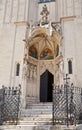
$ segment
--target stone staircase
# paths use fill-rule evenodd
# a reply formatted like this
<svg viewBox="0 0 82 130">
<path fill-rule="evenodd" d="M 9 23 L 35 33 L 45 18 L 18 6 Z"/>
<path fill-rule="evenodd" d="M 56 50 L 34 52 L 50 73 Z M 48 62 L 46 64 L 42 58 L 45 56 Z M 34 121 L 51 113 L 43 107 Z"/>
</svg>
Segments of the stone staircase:
<svg viewBox="0 0 82 130">
<path fill-rule="evenodd" d="M 20 112 L 19 117 L 20 115 L 20 119 L 17 126 L 11 125 L 6 125 L 6 124 L 2 126 L 0 126 L 0 130 L 75 130 L 77 129 L 73 126 L 72 126 L 68 128 L 65 126 L 53 126 L 52 123 L 52 103 L 33 103 L 29 105 L 30 106 L 26 108 L 28 109 L 21 109 Z"/>
<path fill-rule="evenodd" d="M 37 97 L 33 97 L 27 96 L 26 99 L 27 104 L 26 105 L 27 108 L 31 108 L 29 107 L 33 104 L 38 104 L 39 103 L 39 99 Z"/>
<path fill-rule="evenodd" d="M 18 125 L 18 126 L 23 127 L 28 126 L 26 127 L 30 127 L 30 129 L 28 130 L 32 129 L 30 130 L 40 130 L 38 129 L 45 130 L 51 130 L 52 126 L 52 103 L 37 103 L 33 104 L 30 104 L 29 108 L 25 109 L 21 109 L 20 114 L 21 117 L 19 122 Z"/>
</svg>

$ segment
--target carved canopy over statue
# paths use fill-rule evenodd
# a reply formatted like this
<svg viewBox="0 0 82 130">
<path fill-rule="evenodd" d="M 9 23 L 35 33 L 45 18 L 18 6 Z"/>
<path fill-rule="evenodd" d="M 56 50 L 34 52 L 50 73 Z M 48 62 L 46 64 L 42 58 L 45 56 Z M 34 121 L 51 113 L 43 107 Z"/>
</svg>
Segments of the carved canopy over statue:
<svg viewBox="0 0 82 130">
<path fill-rule="evenodd" d="M 29 46 L 29 55 L 35 58 L 40 59 L 53 59 L 57 56 L 58 56 L 60 42 L 61 40 L 61 35 L 55 30 L 53 30 L 51 36 L 50 35 L 47 29 L 43 27 L 38 27 L 38 28 L 33 30 L 31 36 L 28 40 Z"/>
<path fill-rule="evenodd" d="M 27 43 L 29 47 L 28 48 L 28 52 L 29 56 L 30 56 L 37 59 L 41 60 L 54 59 L 59 55 L 59 48 L 61 40 L 61 34 L 60 32 L 61 28 L 59 24 L 57 24 L 49 22 L 48 18 L 49 12 L 46 5 L 44 5 L 42 11 L 41 10 L 42 20 L 40 25 L 40 23 L 36 25 L 35 24 L 31 24 L 27 29 L 29 29 L 28 37 L 26 34 L 27 38 L 26 36 L 26 45 Z"/>
<path fill-rule="evenodd" d="M 24 88 L 23 93 L 26 93 L 25 98 L 30 92 L 30 96 L 37 96 L 39 99 L 40 80 L 40 76 L 47 70 L 54 76 L 54 80 L 55 84 L 57 84 L 61 81 L 63 81 L 63 71 L 62 73 L 63 67 L 63 62 L 59 62 L 62 61 L 62 57 L 59 54 L 61 42 L 61 37 L 62 39 L 61 32 L 61 28 L 59 23 L 54 23 L 48 20 L 49 10 L 48 12 L 47 7 L 45 4 L 41 13 L 42 17 L 41 21 L 35 24 L 30 23 L 26 29 L 27 29 L 26 33 L 25 42 L 24 58 L 23 71 L 23 84 Z"/>
</svg>

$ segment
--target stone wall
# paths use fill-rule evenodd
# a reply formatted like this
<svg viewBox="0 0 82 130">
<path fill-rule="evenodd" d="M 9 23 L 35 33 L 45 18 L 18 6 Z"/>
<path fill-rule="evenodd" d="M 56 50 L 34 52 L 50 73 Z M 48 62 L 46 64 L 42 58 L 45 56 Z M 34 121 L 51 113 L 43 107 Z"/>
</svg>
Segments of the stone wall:
<svg viewBox="0 0 82 130">
<path fill-rule="evenodd" d="M 10 84 L 10 80 L 11 66 L 12 56 L 13 50 L 13 46 L 14 42 L 13 44 L 15 33 L 15 25 L 14 24 L 12 25 L 6 24 L 4 25 L 0 25 L 0 85 L 3 85 L 1 84 L 5 85 L 9 85 Z"/>
<path fill-rule="evenodd" d="M 38 21 L 36 20 L 38 15 L 37 16 L 38 10 L 37 12 L 38 6 L 37 0 L 0 0 L 0 23 L 8 23 L 15 22 L 19 21 L 17 22 L 24 21 L 28 21 L 26 20 L 31 21 L 31 20 L 34 21 Z"/>
<path fill-rule="evenodd" d="M 0 0 L 0 23 L 7 23 L 19 21 L 28 21 L 26 20 L 30 21 L 33 20 L 31 21 L 36 21 L 40 20 L 40 13 L 42 9 L 43 5 L 42 3 L 38 3 L 38 0 L 10 0 Z M 59 21 L 61 17 L 77 16 L 81 16 L 82 14 L 82 1 L 80 0 L 57 0 L 56 2 L 52 2 L 46 3 L 48 7 L 48 9 L 50 12 L 50 14 L 49 19 L 53 21 Z"/>
<path fill-rule="evenodd" d="M 60 18 L 64 17 L 77 16 L 81 16 L 82 14 L 82 1 L 80 0 L 68 0 L 70 1 L 66 0 L 57 0 L 56 2 L 52 2 L 46 3 L 49 11 L 50 13 L 50 17 L 49 15 L 50 20 L 55 21 L 60 21 Z M 43 5 L 41 2 L 39 5 L 39 13 L 38 14 L 40 20 L 40 16 L 39 15 L 43 6 Z"/>
<path fill-rule="evenodd" d="M 63 42 L 64 62 L 64 72 L 65 74 L 68 73 L 68 61 L 70 60 L 72 61 L 73 69 L 73 73 L 68 75 L 70 76 L 68 77 L 72 78 L 70 80 L 71 84 L 72 82 L 76 85 L 81 86 L 82 84 L 82 79 L 81 81 L 82 73 L 82 63 L 81 59 L 82 51 L 82 45 L 81 40 L 82 42 L 82 35 L 81 37 L 82 31 L 82 18 L 73 18 L 75 19 L 70 19 L 66 21 L 66 20 L 62 22 L 63 36 L 63 40 L 64 38 Z"/>
<path fill-rule="evenodd" d="M 22 80 L 22 68 L 24 52 L 24 41 L 23 41 L 25 38 L 26 26 L 25 21 L 27 21 L 28 15 L 28 0 L 0 0 L 0 50 L 1 54 L 0 57 L 0 85 L 4 84 L 4 85 L 8 86 L 12 86 L 16 85 L 21 84 Z M 16 64 L 19 63 L 20 65 L 20 75 L 18 76 L 16 76 Z"/>
</svg>

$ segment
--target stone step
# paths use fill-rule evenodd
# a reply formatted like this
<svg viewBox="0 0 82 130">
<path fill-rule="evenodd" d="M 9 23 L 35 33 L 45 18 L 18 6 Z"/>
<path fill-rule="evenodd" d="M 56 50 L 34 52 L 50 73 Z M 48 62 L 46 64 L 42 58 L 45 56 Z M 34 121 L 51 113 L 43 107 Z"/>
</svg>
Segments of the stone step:
<svg viewBox="0 0 82 130">
<path fill-rule="evenodd" d="M 39 113 L 44 112 L 52 112 L 52 109 L 51 109 L 45 108 L 47 109 L 21 109 L 20 112 L 24 112 L 28 113 L 32 112 L 33 114 L 34 112 L 37 113 L 41 112 Z"/>
<path fill-rule="evenodd" d="M 27 105 L 26 106 L 30 105 L 28 104 L 39 103 L 39 101 L 37 97 L 31 97 L 27 96 L 26 99 Z"/>
<path fill-rule="evenodd" d="M 32 113 L 34 112 L 26 113 L 28 112 L 24 113 L 26 112 L 20 114 L 22 118 L 23 117 L 36 117 L 42 115 L 43 117 L 46 113 L 46 115 L 51 114 L 52 116 L 51 112 L 47 111 L 45 112 L 36 112 Z"/>
<path fill-rule="evenodd" d="M 28 111 L 33 110 L 31 111 L 35 110 L 33 111 L 37 110 L 36 111 L 40 110 L 38 111 L 44 110 L 44 111 L 48 110 L 52 110 L 52 107 L 43 107 L 39 109 L 40 105 L 39 107 L 35 108 L 37 107 L 34 107 L 26 109 L 21 109 L 19 110 L 24 110 Z"/>
<path fill-rule="evenodd" d="M 39 114 L 36 115 L 35 113 L 35 115 L 31 114 L 25 114 L 27 115 L 23 114 L 22 115 L 21 117 L 39 117 Z M 40 114 L 43 116 L 44 116 L 44 114 Z"/>
<path fill-rule="evenodd" d="M 29 121 L 33 122 L 34 120 L 34 122 L 39 121 L 52 121 L 52 117 L 43 117 L 45 118 L 41 117 L 25 117 L 27 118 L 22 118 L 21 117 L 20 122 L 25 121 L 23 122 Z"/>
<path fill-rule="evenodd" d="M 53 126 L 51 125 L 42 125 L 44 126 L 40 125 L 36 126 L 38 125 L 21 125 L 23 126 L 19 125 L 16 127 L 19 128 L 15 130 L 52 130 Z"/>
<path fill-rule="evenodd" d="M 19 125 L 15 126 L 11 125 L 6 125 L 4 126 L 0 126 L 0 130 L 50 130 L 51 125 L 40 126 L 34 125 Z"/>
<path fill-rule="evenodd" d="M 40 102 L 32 104 L 33 105 L 44 106 L 48 106 L 52 105 L 52 102 L 46 102 L 48 103 L 43 102 Z"/>
<path fill-rule="evenodd" d="M 1 127 L 0 125 L 0 130 L 77 130 L 75 129 L 80 130 L 82 130 L 82 127 L 79 128 L 78 126 L 68 126 L 70 127 L 64 126 L 60 126 L 62 125 L 58 126 L 48 125 L 42 125 L 44 126 L 40 125 L 36 126 L 38 125 L 16 125 L 18 126 L 10 125 L 2 125 Z"/>
<path fill-rule="evenodd" d="M 28 120 L 32 120 L 30 121 L 37 120 L 43 120 L 48 119 L 52 119 L 52 115 L 50 114 L 46 115 L 39 115 L 35 117 L 31 116 L 33 117 L 22 117 L 21 120 L 27 121 Z"/>
<path fill-rule="evenodd" d="M 47 114 L 52 114 L 52 109 L 47 109 L 49 108 L 45 109 L 21 109 L 20 112 L 20 116 L 24 116 L 28 115 L 28 116 L 32 114 L 32 115 L 36 115 Z"/>
<path fill-rule="evenodd" d="M 50 130 L 49 126 L 53 125 L 52 124 L 52 103 L 34 103 L 32 104 L 28 104 L 30 105 L 26 108 L 28 109 L 21 109 L 20 112 L 20 117 L 21 117 L 19 121 L 18 126 L 21 126 L 19 127 L 24 126 L 34 126 L 32 127 L 33 129 L 31 130 Z M 29 128 L 28 130 L 30 130 Z M 45 128 L 42 128 L 43 127 Z"/>
<path fill-rule="evenodd" d="M 44 106 L 46 105 L 30 105 L 29 108 L 32 109 L 51 109 L 52 111 L 52 106 L 51 105 L 47 106 L 49 105 Z"/>
<path fill-rule="evenodd" d="M 33 104 L 32 104 L 28 107 L 30 108 L 25 109 L 21 109 L 20 112 L 20 116 L 23 117 L 38 117 L 40 115 L 44 116 L 49 114 L 52 115 L 52 103 L 37 103 L 39 104 L 35 103 Z"/>
<path fill-rule="evenodd" d="M 51 125 L 52 124 L 52 120 L 47 120 L 41 121 L 43 120 L 39 121 L 40 120 L 37 121 L 33 120 L 35 121 L 19 121 L 18 125 Z"/>
<path fill-rule="evenodd" d="M 27 103 L 26 107 L 29 108 L 40 108 L 39 109 L 43 107 L 44 108 L 52 107 L 52 102 L 46 102 L 48 103 L 42 102 L 43 103 L 39 102 L 40 101 L 36 98 L 38 97 L 27 97 Z M 41 107 L 39 107 L 39 106 L 40 106 Z"/>
</svg>

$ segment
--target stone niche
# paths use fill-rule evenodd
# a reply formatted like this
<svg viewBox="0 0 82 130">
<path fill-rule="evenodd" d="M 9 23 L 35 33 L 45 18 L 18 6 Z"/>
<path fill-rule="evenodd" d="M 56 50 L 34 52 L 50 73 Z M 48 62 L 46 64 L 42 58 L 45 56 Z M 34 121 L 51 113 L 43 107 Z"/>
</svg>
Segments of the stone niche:
<svg viewBox="0 0 82 130">
<path fill-rule="evenodd" d="M 33 97 L 37 97 L 37 90 L 36 92 L 37 86 L 37 68 L 38 64 L 37 60 L 29 56 L 27 63 L 27 84 L 26 89 L 27 97 L 31 97 L 29 96 Z"/>
</svg>

